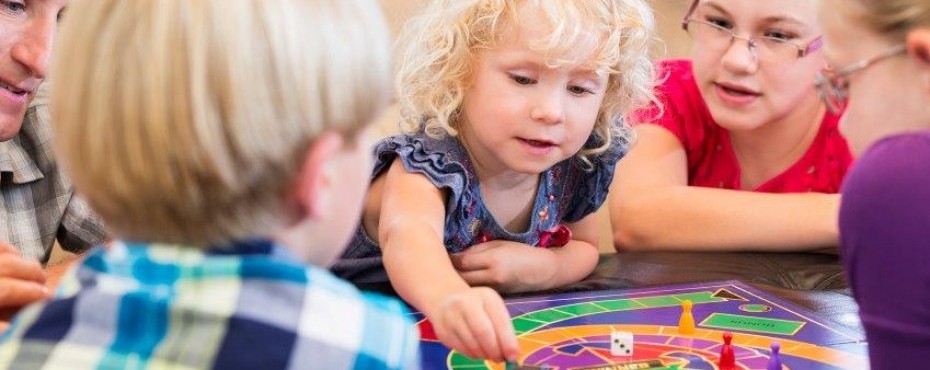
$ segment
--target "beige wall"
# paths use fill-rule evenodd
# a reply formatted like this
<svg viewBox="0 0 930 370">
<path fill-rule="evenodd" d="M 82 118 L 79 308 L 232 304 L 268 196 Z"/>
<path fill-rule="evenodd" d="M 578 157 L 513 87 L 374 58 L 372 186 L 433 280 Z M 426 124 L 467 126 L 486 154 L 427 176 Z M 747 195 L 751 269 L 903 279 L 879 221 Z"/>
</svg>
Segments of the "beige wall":
<svg viewBox="0 0 930 370">
<path fill-rule="evenodd" d="M 657 24 L 658 36 L 661 42 L 656 52 L 655 58 L 682 57 L 687 55 L 689 48 L 689 41 L 687 36 L 681 28 L 681 20 L 691 0 L 649 0 L 654 7 Z M 429 0 L 380 0 L 386 17 L 393 33 L 396 36 L 403 23 L 407 19 L 426 4 Z M 612 239 L 610 229 L 609 216 L 604 206 L 599 213 L 602 225 L 602 241 L 599 249 L 603 252 L 613 252 Z M 378 124 L 379 130 L 384 136 L 396 131 L 398 116 L 396 110 L 391 109 Z"/>
<path fill-rule="evenodd" d="M 690 41 L 681 27 L 681 21 L 691 0 L 652 0 L 657 24 L 658 35 L 665 47 L 664 53 L 656 54 L 660 57 L 683 57 L 688 56 Z"/>
</svg>

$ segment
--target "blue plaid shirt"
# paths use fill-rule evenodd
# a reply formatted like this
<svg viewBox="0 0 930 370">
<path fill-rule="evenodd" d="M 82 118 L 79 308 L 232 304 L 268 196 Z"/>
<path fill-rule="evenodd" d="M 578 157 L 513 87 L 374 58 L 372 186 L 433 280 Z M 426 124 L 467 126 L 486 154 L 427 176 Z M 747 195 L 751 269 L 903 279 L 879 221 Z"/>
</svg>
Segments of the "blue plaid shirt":
<svg viewBox="0 0 930 370">
<path fill-rule="evenodd" d="M 20 313 L 0 339 L 0 368 L 29 369 L 140 369 L 145 368 L 212 369 L 419 369 L 418 336 L 403 304 L 397 300 L 361 292 L 322 269 L 299 263 L 284 249 L 263 240 L 207 250 L 181 246 L 115 243 L 106 251 L 100 248 L 90 253 L 79 267 L 63 279 L 56 299 L 46 303 L 31 305 Z"/>
</svg>

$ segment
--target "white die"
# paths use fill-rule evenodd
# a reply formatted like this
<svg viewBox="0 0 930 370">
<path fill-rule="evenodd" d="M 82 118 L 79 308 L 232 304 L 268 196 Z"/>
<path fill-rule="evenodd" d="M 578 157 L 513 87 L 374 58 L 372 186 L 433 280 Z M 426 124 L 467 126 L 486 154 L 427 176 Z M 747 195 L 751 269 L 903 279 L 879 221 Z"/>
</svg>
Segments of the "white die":
<svg viewBox="0 0 930 370">
<path fill-rule="evenodd" d="M 612 331 L 610 338 L 610 351 L 612 356 L 632 356 L 634 344 L 633 335 L 631 332 L 617 331 Z"/>
</svg>

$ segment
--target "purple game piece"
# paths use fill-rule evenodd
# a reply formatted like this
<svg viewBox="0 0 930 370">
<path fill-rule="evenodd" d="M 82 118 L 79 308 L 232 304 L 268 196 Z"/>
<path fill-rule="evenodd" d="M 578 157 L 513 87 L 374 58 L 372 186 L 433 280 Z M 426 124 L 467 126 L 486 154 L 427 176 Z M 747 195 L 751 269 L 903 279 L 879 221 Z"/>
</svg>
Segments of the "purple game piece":
<svg viewBox="0 0 930 370">
<path fill-rule="evenodd" d="M 771 345 L 771 355 L 769 361 L 767 365 L 767 370 L 782 370 L 782 365 L 779 352 L 780 350 L 780 344 L 777 342 L 773 342 Z"/>
</svg>

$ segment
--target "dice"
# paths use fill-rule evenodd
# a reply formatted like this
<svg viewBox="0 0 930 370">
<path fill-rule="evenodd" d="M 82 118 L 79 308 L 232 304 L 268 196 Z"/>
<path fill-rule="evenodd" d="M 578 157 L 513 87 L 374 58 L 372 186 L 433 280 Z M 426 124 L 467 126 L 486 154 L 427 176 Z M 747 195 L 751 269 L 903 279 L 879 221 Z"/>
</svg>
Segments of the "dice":
<svg viewBox="0 0 930 370">
<path fill-rule="evenodd" d="M 631 332 L 617 331 L 612 331 L 610 338 L 610 351 L 612 356 L 632 356 L 633 352 L 633 335 Z"/>
</svg>

